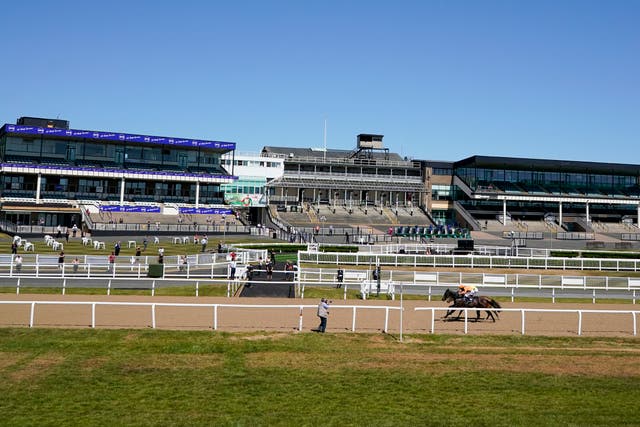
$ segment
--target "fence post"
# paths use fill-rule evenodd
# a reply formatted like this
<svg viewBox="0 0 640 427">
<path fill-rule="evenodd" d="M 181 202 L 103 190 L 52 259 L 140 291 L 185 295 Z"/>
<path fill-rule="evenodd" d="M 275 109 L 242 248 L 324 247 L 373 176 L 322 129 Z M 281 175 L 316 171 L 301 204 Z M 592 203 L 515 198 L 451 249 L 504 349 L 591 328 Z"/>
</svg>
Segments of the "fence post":
<svg viewBox="0 0 640 427">
<path fill-rule="evenodd" d="M 213 330 L 217 330 L 217 320 L 218 308 L 218 304 L 214 305 L 213 322 Z"/>
<path fill-rule="evenodd" d="M 65 295 L 66 291 L 66 280 L 68 279 L 64 278 L 63 281 L 62 291 L 62 295 Z"/>
<path fill-rule="evenodd" d="M 300 332 L 302 331 L 303 323 L 303 306 L 300 306 L 299 309 L 299 320 L 298 331 Z"/>
<path fill-rule="evenodd" d="M 356 306 L 353 306 L 352 324 L 352 332 L 355 332 L 356 316 Z"/>
<path fill-rule="evenodd" d="M 465 313 L 464 320 L 464 334 L 467 334 L 468 332 L 468 309 L 466 308 L 464 308 L 464 315 Z"/>
<path fill-rule="evenodd" d="M 195 295 L 197 298 L 199 295 L 199 281 L 196 281 L 195 290 L 196 290 Z"/>
<path fill-rule="evenodd" d="M 521 331 L 522 335 L 525 335 L 525 311 L 523 308 L 521 311 Z"/>
<path fill-rule="evenodd" d="M 432 307 L 431 310 L 431 329 L 430 327 L 431 334 L 434 334 L 435 330 L 435 308 Z"/>
<path fill-rule="evenodd" d="M 20 280 L 22 279 L 18 278 L 16 288 L 16 295 L 19 295 L 20 293 Z M 635 303 L 635 290 L 634 292 L 634 305 Z"/>
<path fill-rule="evenodd" d="M 96 318 L 95 314 L 96 308 L 96 304 L 94 303 L 92 303 L 91 314 L 91 328 L 95 328 L 96 322 L 95 318 Z"/>
<path fill-rule="evenodd" d="M 156 309 L 156 305 L 155 303 L 151 305 L 152 311 L 152 329 L 155 329 L 156 327 L 156 312 L 155 307 Z"/>
<path fill-rule="evenodd" d="M 155 279 L 154 281 L 153 279 L 152 284 L 151 296 L 155 296 Z"/>
<path fill-rule="evenodd" d="M 37 303 L 33 302 L 31 304 L 30 317 L 30 321 L 29 326 L 31 329 L 34 325 L 34 320 L 35 304 Z"/>
<path fill-rule="evenodd" d="M 582 311 L 580 310 L 578 310 L 578 333 L 579 337 L 581 335 L 582 321 Z"/>
<path fill-rule="evenodd" d="M 111 286 L 111 279 L 108 280 L 107 291 L 107 295 L 110 296 Z"/>
<path fill-rule="evenodd" d="M 385 309 L 385 313 L 384 330 L 383 328 L 384 333 L 387 333 L 388 329 L 388 323 L 389 313 L 389 309 L 387 306 Z"/>
</svg>

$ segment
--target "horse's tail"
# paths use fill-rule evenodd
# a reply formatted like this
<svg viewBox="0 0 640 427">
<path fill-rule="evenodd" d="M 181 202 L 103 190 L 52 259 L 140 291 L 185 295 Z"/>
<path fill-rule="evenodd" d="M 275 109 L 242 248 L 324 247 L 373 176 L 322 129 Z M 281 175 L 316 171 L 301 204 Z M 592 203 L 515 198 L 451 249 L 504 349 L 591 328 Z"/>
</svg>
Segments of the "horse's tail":
<svg viewBox="0 0 640 427">
<path fill-rule="evenodd" d="M 500 304 L 498 302 L 491 298 L 489 298 L 489 302 L 492 307 L 496 309 L 500 309 L 502 308 Z M 495 310 L 496 316 L 498 316 L 499 311 L 501 310 Z"/>
</svg>

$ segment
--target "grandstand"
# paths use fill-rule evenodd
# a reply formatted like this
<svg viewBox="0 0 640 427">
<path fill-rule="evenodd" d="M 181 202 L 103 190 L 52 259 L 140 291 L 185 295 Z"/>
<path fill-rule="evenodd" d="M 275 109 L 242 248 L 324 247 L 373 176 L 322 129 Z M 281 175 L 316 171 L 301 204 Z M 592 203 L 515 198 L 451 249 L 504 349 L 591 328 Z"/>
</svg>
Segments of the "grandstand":
<svg viewBox="0 0 640 427">
<path fill-rule="evenodd" d="M 165 204 L 181 204 L 188 208 L 206 209 L 201 213 L 207 214 L 214 213 L 207 209 L 225 207 L 222 185 L 238 180 L 224 168 L 220 161 L 222 154 L 235 151 L 235 143 L 99 131 L 70 129 L 68 121 L 32 118 L 20 118 L 16 125 L 6 124 L 0 128 L 0 160 L 2 186 L 0 196 L 5 222 L 21 225 L 52 226 L 62 225 L 67 226 L 80 221 L 84 210 L 91 212 L 94 208 L 115 211 L 114 205 L 122 212 L 164 213 Z"/>
<path fill-rule="evenodd" d="M 104 230 L 107 224 L 133 223 L 140 231 L 158 223 L 168 230 L 196 224 L 213 228 L 222 223 L 237 227 L 257 226 L 280 229 L 283 233 L 335 229 L 348 233 L 419 237 L 468 237 L 468 230 L 498 240 L 522 235 L 526 239 L 583 239 L 640 242 L 638 219 L 640 211 L 640 166 L 591 162 L 475 156 L 458 161 L 414 160 L 393 153 L 383 146 L 383 135 L 359 134 L 353 150 L 302 148 L 264 146 L 260 154 L 236 153 L 234 143 L 71 129 L 67 121 L 21 117 L 16 125 L 7 124 L 0 128 L 1 223 L 15 226 L 70 226 L 78 222 Z"/>
</svg>

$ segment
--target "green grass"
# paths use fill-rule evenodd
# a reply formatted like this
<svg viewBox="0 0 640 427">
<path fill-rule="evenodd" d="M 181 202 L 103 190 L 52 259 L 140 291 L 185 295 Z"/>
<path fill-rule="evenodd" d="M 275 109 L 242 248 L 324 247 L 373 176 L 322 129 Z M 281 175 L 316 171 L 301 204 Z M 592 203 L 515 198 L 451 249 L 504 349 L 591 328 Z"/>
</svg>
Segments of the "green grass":
<svg viewBox="0 0 640 427">
<path fill-rule="evenodd" d="M 21 329 L 0 329 L 0 410 L 3 426 L 44 425 L 235 425 L 327 425 L 476 426 L 639 425 L 640 407 L 634 403 L 640 401 L 640 369 L 636 360 L 640 345 L 638 339 L 602 338 L 567 338 L 422 335 L 406 336 L 403 344 L 390 335 L 344 334 L 221 333 L 192 331 Z"/>
<path fill-rule="evenodd" d="M 64 244 L 64 251 L 67 256 L 67 261 L 71 262 L 69 256 L 74 255 L 109 255 L 113 250 L 113 246 L 118 239 L 121 243 L 121 249 L 120 256 L 130 256 L 135 255 L 135 247 L 127 248 L 127 240 L 136 240 L 138 245 L 142 247 L 143 236 L 128 237 L 124 236 L 103 238 L 99 236 L 94 239 L 106 242 L 105 249 L 96 250 L 92 247 L 82 245 L 81 239 L 78 237 L 74 239 L 70 237 L 69 242 L 65 242 L 63 238 L 58 240 Z M 157 255 L 157 249 L 162 246 L 165 250 L 165 256 L 201 253 L 202 245 L 188 244 L 173 244 L 170 236 L 160 236 L 160 245 L 153 245 L 153 237 L 149 239 L 148 250 L 141 255 Z M 207 247 L 207 251 L 215 251 L 220 240 L 227 244 L 256 242 L 255 236 L 228 236 L 224 238 L 221 236 L 211 236 Z M 43 238 L 36 237 L 26 238 L 35 244 L 36 253 L 47 255 L 53 255 L 59 253 L 46 245 Z M 11 248 L 12 238 L 0 238 L 0 253 L 11 254 Z M 176 236 L 188 235 L 184 233 L 176 233 Z M 25 252 L 30 255 L 33 252 Z M 25 254 L 21 249 L 19 252 Z"/>
</svg>

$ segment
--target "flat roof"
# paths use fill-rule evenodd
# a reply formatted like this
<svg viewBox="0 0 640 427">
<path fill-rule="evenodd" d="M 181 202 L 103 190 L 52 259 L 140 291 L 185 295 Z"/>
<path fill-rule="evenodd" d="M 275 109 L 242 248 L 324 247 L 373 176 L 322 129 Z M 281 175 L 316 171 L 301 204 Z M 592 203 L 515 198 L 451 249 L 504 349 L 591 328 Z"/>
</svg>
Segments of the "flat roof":
<svg viewBox="0 0 640 427">
<path fill-rule="evenodd" d="M 597 162 L 562 160 L 523 158 L 488 156 L 483 156 L 475 155 L 453 163 L 454 168 L 469 167 L 514 170 L 521 170 L 551 172 L 588 173 L 615 175 L 619 175 L 636 176 L 640 175 L 640 165 Z"/>
<path fill-rule="evenodd" d="M 326 156 L 324 150 L 320 150 L 308 148 L 279 147 L 271 146 L 264 146 L 261 154 L 276 154 L 284 156 L 288 160 L 296 160 L 296 158 L 313 158 L 342 159 L 349 158 L 354 152 L 354 150 L 332 149 L 326 149 Z M 402 157 L 395 153 L 370 152 L 369 154 L 371 159 L 377 160 L 404 161 Z M 293 157 L 287 157 L 291 155 L 292 153 Z"/>
</svg>

